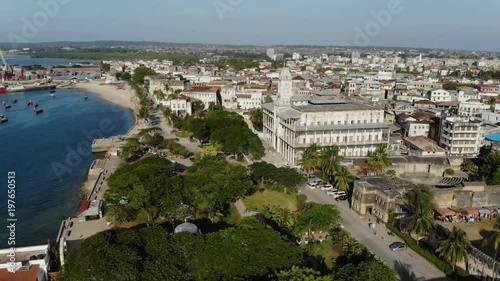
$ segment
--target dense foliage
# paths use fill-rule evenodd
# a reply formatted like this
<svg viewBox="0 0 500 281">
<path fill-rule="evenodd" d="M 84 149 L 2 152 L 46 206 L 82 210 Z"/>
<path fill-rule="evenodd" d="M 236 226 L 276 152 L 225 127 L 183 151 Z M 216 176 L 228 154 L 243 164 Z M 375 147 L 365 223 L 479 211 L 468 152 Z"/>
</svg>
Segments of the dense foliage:
<svg viewBox="0 0 500 281">
<path fill-rule="evenodd" d="M 283 188 L 286 191 L 293 189 L 296 191 L 296 189 L 299 185 L 304 184 L 306 180 L 305 176 L 300 173 L 296 170 L 292 168 L 288 167 L 282 167 L 278 168 L 272 164 L 265 162 L 256 162 L 249 166 L 250 176 L 256 183 L 273 185 L 276 184 Z"/>
<path fill-rule="evenodd" d="M 244 219 L 239 226 L 204 235 L 193 235 L 185 233 L 171 234 L 161 227 L 150 227 L 135 229 L 113 229 L 99 233 L 85 240 L 69 255 L 64 268 L 63 281 L 92 280 L 143 280 L 147 281 L 190 280 L 247 280 L 251 278 L 258 279 L 266 276 L 274 271 L 289 268 L 300 263 L 302 259 L 302 250 L 294 244 L 283 239 L 280 234 L 267 227 L 254 219 Z"/>
<path fill-rule="evenodd" d="M 205 142 L 212 142 L 220 144 L 223 152 L 236 155 L 247 154 L 251 155 L 254 159 L 260 159 L 264 153 L 264 148 L 262 142 L 258 136 L 253 133 L 241 116 L 234 112 L 220 110 L 209 112 L 204 118 L 195 118 L 193 117 L 178 121 L 177 127 L 183 130 L 192 133 L 195 138 Z"/>
<path fill-rule="evenodd" d="M 488 154 L 483 158 L 483 159 L 480 171 L 479 171 L 483 178 L 486 180 L 487 184 L 494 185 L 500 185 L 500 152 L 493 152 Z"/>
</svg>

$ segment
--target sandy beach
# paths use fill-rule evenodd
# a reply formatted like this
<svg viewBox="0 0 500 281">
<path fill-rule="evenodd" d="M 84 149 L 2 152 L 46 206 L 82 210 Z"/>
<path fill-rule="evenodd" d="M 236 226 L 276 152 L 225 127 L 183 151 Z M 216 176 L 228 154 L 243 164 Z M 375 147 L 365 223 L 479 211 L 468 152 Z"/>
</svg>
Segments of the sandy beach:
<svg viewBox="0 0 500 281">
<path fill-rule="evenodd" d="M 70 87 L 86 90 L 92 92 L 97 95 L 101 98 L 112 103 L 131 109 L 133 113 L 135 120 L 134 126 L 131 128 L 127 134 L 129 136 L 136 134 L 143 127 L 145 127 L 138 123 L 137 116 L 139 109 L 138 100 L 133 89 L 129 85 L 125 85 L 123 89 L 118 89 L 115 85 L 109 84 L 105 84 L 100 80 L 96 80 L 88 82 L 81 82 L 73 85 Z"/>
</svg>

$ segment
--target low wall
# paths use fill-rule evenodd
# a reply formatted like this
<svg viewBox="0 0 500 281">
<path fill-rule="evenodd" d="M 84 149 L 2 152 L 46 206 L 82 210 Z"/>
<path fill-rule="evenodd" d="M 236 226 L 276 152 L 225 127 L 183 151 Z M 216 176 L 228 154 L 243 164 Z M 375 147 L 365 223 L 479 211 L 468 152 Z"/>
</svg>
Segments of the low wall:
<svg viewBox="0 0 500 281">
<path fill-rule="evenodd" d="M 422 163 L 399 163 L 390 166 L 386 170 L 395 170 L 397 175 L 399 176 L 403 174 L 422 173 L 427 173 L 433 176 L 443 176 L 445 170 L 453 167 L 449 165 L 441 165 Z"/>
</svg>

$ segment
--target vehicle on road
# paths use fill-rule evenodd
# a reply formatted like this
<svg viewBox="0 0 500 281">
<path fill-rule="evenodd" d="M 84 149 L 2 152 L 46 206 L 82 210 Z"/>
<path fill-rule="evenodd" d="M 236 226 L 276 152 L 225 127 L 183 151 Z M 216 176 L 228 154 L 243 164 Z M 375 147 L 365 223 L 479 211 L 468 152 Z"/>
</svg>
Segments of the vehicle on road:
<svg viewBox="0 0 500 281">
<path fill-rule="evenodd" d="M 311 189 L 316 189 L 317 188 L 317 184 L 314 182 L 310 182 L 306 185 Z"/>
<path fill-rule="evenodd" d="M 341 195 L 343 196 L 336 197 L 335 200 L 338 201 L 344 201 L 348 199 L 348 196 L 346 195 Z"/>
<path fill-rule="evenodd" d="M 324 184 L 321 188 L 321 190 L 326 191 L 332 190 L 333 188 L 333 186 L 331 184 L 328 183 Z"/>
<path fill-rule="evenodd" d="M 334 198 L 335 199 L 345 196 L 347 196 L 347 193 L 344 191 L 338 191 L 336 192 L 332 195 Z"/>
<path fill-rule="evenodd" d="M 326 194 L 330 196 L 333 196 L 339 192 L 339 190 L 334 188 L 334 189 L 327 191 L 327 192 Z"/>
<path fill-rule="evenodd" d="M 391 244 L 390 243 L 389 248 L 393 251 L 404 250 L 408 247 L 407 246 L 405 243 L 401 242 L 395 242 Z"/>
</svg>

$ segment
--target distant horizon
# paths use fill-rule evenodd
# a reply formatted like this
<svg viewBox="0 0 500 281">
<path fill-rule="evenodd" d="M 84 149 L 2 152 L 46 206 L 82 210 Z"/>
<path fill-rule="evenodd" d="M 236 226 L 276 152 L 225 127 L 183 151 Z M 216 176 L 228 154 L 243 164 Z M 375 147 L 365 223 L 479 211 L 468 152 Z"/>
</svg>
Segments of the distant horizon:
<svg viewBox="0 0 500 281">
<path fill-rule="evenodd" d="M 423 0 L 418 1 L 404 0 L 371 0 L 337 1 L 313 0 L 308 1 L 290 0 L 284 1 L 244 0 L 177 1 L 144 0 L 140 2 L 125 0 L 119 2 L 91 0 L 83 1 L 61 0 L 3 0 L 0 21 L 0 38 L 11 43 L 27 42 L 82 41 L 86 42 L 108 40 L 151 42 L 197 42 L 210 45 L 275 46 L 283 45 L 346 46 L 352 45 L 361 47 L 378 46 L 398 46 L 393 48 L 418 48 L 452 50 L 471 50 L 494 52 L 500 52 L 500 23 L 497 19 L 497 12 L 500 8 L 500 1 L 447 0 L 443 1 Z"/>
<path fill-rule="evenodd" d="M 500 51 L 475 49 L 445 48 L 436 48 L 420 46 L 421 47 L 411 46 L 378 46 L 374 45 L 364 46 L 351 46 L 333 45 L 311 44 L 274 44 L 270 45 L 264 44 L 241 44 L 219 43 L 188 42 L 155 41 L 143 40 L 126 40 L 105 39 L 101 40 L 84 40 L 80 41 L 76 40 L 66 40 L 44 41 L 24 43 L 17 44 L 17 48 L 11 48 L 10 50 L 22 48 L 21 46 L 41 44 L 69 44 L 74 43 L 79 44 L 106 43 L 104 42 L 113 43 L 113 42 L 120 43 L 132 43 L 137 44 L 141 43 L 183 45 L 204 45 L 227 46 L 250 47 L 261 47 L 265 48 L 280 47 L 306 47 L 310 48 L 319 47 L 326 48 L 330 47 L 333 48 L 356 49 L 371 49 L 375 48 L 380 49 L 412 49 L 435 50 L 453 51 L 474 52 L 495 53 L 500 54 Z M 0 45 L 13 45 L 11 42 L 0 42 Z M 8 51 L 6 48 L 4 51 Z"/>
</svg>

